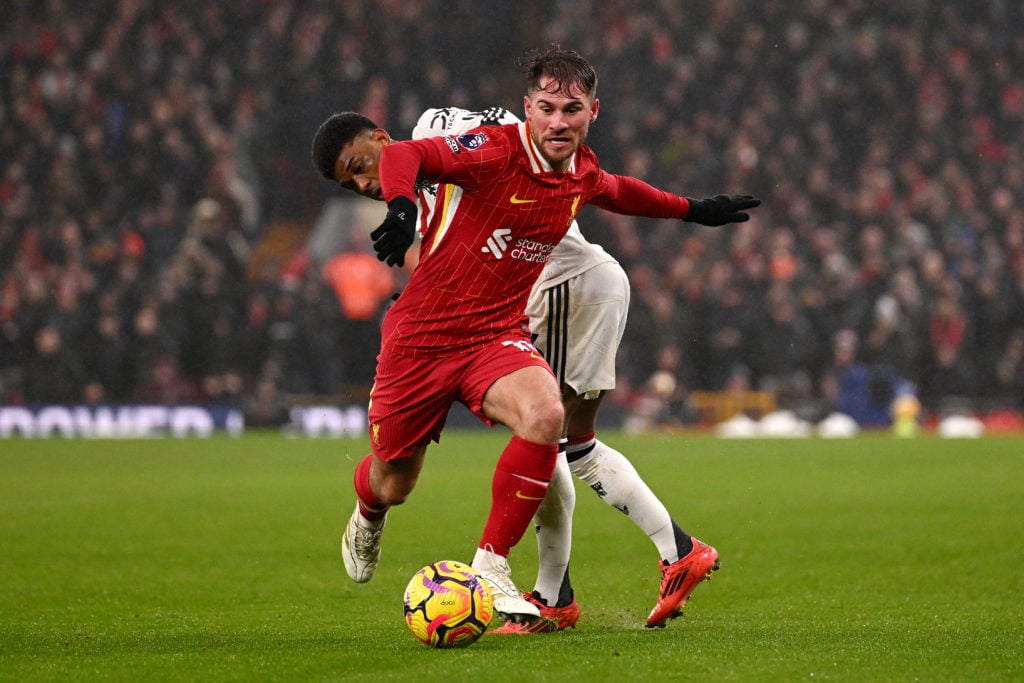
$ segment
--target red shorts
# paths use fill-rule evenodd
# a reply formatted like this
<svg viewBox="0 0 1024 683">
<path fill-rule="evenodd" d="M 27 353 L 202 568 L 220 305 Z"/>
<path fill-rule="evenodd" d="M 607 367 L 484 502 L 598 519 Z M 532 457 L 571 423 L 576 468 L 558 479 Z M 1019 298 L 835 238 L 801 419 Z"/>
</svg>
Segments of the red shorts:
<svg viewBox="0 0 1024 683">
<path fill-rule="evenodd" d="M 432 441 L 438 442 L 450 408 L 457 401 L 462 403 L 488 426 L 495 424 L 483 413 L 482 403 L 485 393 L 496 380 L 524 367 L 537 366 L 551 371 L 547 363 L 530 342 L 528 333 L 511 332 L 493 342 L 444 358 L 413 358 L 383 349 L 378 357 L 377 370 L 369 408 L 371 446 L 375 456 L 387 461 L 411 456 L 417 448 Z"/>
</svg>

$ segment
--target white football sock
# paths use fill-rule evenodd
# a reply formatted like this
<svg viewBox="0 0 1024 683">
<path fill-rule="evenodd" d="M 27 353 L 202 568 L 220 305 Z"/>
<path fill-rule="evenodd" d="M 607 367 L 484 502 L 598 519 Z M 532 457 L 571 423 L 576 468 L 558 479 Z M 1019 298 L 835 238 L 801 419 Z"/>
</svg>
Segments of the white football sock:
<svg viewBox="0 0 1024 683">
<path fill-rule="evenodd" d="M 579 459 L 569 463 L 570 471 L 595 491 L 608 504 L 620 510 L 647 534 L 655 545 L 662 559 L 671 563 L 679 559 L 672 520 L 665 506 L 650 489 L 627 458 L 618 451 L 595 439 L 591 451 Z M 574 449 L 583 450 L 591 446 L 589 442 L 570 446 L 570 456 Z"/>
<path fill-rule="evenodd" d="M 563 579 L 568 567 L 571 549 L 572 518 L 575 502 L 575 490 L 564 452 L 560 452 L 556 461 L 556 466 L 543 501 L 534 518 L 538 548 L 538 573 L 534 590 L 540 595 L 549 606 L 554 606 L 558 598 Z"/>
</svg>

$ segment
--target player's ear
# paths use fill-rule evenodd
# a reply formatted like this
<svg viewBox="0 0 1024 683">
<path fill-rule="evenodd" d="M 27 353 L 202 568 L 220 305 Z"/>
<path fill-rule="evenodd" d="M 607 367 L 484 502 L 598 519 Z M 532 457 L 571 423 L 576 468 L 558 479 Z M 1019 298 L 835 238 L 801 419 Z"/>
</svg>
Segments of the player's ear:
<svg viewBox="0 0 1024 683">
<path fill-rule="evenodd" d="M 591 109 L 590 120 L 591 122 L 595 121 L 598 115 L 600 101 L 596 97 L 592 104 Z"/>
<path fill-rule="evenodd" d="M 371 139 L 379 145 L 384 146 L 389 144 L 393 141 L 387 131 L 378 127 L 371 134 Z"/>
</svg>

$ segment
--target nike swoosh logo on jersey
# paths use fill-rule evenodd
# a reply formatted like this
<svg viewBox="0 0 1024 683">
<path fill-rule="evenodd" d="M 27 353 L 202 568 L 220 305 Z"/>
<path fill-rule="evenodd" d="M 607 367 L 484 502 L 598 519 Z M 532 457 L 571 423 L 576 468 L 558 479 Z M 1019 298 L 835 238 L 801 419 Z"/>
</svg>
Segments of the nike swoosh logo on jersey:
<svg viewBox="0 0 1024 683">
<path fill-rule="evenodd" d="M 515 193 L 509 199 L 510 203 L 515 204 L 519 204 L 532 203 L 538 201 L 537 199 L 522 199 L 517 197 Z"/>
</svg>

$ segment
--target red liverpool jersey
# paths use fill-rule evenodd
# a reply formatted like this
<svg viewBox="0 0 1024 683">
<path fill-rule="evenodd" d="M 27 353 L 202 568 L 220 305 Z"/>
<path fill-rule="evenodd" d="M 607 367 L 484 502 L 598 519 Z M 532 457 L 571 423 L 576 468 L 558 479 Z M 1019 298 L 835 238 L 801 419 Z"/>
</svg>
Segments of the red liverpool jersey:
<svg viewBox="0 0 1024 683">
<path fill-rule="evenodd" d="M 589 202 L 613 211 L 653 217 L 683 217 L 689 208 L 686 199 L 656 189 L 635 179 L 609 174 L 600 169 L 592 150 L 581 145 L 567 172 L 554 172 L 533 146 L 527 123 L 479 128 L 460 135 L 394 143 L 383 148 L 380 171 L 382 188 L 387 201 L 401 194 L 411 198 L 417 175 L 440 182 L 436 204 L 422 237 L 419 262 L 403 292 L 387 314 L 382 331 L 383 345 L 408 356 L 443 356 L 486 342 L 505 332 L 526 328 L 525 306 L 531 288 L 554 246 L 561 240 L 580 207 Z"/>
</svg>

